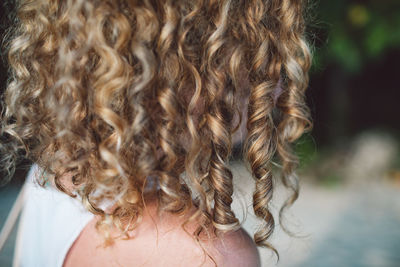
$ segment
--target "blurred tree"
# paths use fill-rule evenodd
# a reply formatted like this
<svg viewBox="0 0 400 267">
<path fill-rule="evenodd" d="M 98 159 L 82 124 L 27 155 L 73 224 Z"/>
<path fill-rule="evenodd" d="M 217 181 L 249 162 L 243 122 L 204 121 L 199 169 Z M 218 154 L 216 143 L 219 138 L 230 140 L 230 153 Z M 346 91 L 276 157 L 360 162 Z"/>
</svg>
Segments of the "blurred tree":
<svg viewBox="0 0 400 267">
<path fill-rule="evenodd" d="M 317 69 L 332 63 L 337 63 L 348 72 L 358 72 L 362 70 L 362 66 L 367 65 L 370 61 L 380 57 L 389 49 L 400 47 L 400 1 L 396 0 L 378 0 L 360 1 L 336 0 L 328 2 L 319 2 L 317 10 L 317 19 L 329 33 L 326 44 L 316 50 L 316 60 L 315 65 Z M 311 24 L 311 29 L 316 28 L 315 24 Z"/>
<path fill-rule="evenodd" d="M 400 123 L 397 116 L 395 100 L 399 99 L 400 95 L 397 79 L 399 68 L 395 62 L 400 62 L 400 0 L 337 0 L 333 1 L 317 1 L 313 9 L 308 31 L 310 39 L 314 48 L 314 61 L 308 98 L 313 111 L 315 129 L 314 134 L 318 144 L 334 145 L 342 142 L 361 130 L 373 128 L 385 128 L 400 133 Z"/>
</svg>

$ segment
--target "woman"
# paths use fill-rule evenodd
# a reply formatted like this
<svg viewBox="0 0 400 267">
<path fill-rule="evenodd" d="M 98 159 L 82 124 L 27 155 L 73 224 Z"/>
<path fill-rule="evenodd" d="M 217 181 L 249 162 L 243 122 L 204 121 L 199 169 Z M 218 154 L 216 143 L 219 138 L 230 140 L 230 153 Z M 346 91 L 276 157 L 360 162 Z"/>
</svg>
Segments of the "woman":
<svg viewBox="0 0 400 267">
<path fill-rule="evenodd" d="M 40 217 L 42 223 L 33 223 L 23 231 L 38 233 L 32 225 L 42 225 L 41 234 L 19 243 L 31 244 L 37 257 L 19 264 L 35 266 L 34 261 L 53 266 L 161 266 L 259 266 L 259 259 L 255 245 L 268 247 L 277 252 L 268 241 L 274 227 L 274 219 L 269 210 L 273 189 L 272 158 L 276 155 L 283 183 L 293 191 L 293 195 L 283 206 L 282 211 L 294 202 L 298 194 L 297 180 L 294 174 L 296 160 L 289 147 L 310 125 L 304 99 L 310 64 L 310 53 L 304 38 L 303 1 L 277 0 L 196 0 L 144 0 L 20 0 L 18 4 L 18 22 L 8 46 L 8 57 L 11 70 L 10 81 L 4 95 L 4 110 L 1 123 L 3 162 L 11 174 L 21 153 L 38 166 L 34 180 L 39 181 L 46 189 L 30 187 L 42 201 L 27 200 L 24 222 Z M 229 162 L 234 144 L 243 142 L 243 156 L 255 181 L 253 200 L 254 214 L 263 221 L 253 240 L 244 232 L 231 208 L 233 185 Z M 81 218 L 77 232 L 69 241 L 60 237 L 71 228 L 58 204 L 69 200 L 51 201 L 65 195 L 74 196 L 93 217 L 75 211 L 76 218 Z M 51 257 L 39 257 L 41 251 L 50 251 L 60 242 L 65 249 Z M 55 189 L 66 193 L 57 197 L 45 195 Z M 49 236 L 58 237 L 53 244 Z M 42 239 L 42 246 L 34 246 Z"/>
</svg>

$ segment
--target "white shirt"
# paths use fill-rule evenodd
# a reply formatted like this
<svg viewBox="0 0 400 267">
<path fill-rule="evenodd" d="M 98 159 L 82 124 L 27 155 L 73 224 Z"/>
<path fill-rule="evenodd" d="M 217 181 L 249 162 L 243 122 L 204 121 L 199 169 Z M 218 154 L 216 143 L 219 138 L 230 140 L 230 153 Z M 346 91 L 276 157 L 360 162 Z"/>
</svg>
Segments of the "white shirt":
<svg viewBox="0 0 400 267">
<path fill-rule="evenodd" d="M 78 199 L 73 199 L 67 195 L 49 186 L 42 188 L 38 184 L 34 183 L 35 175 L 39 175 L 39 169 L 37 165 L 33 165 L 29 172 L 24 190 L 24 198 L 25 204 L 21 216 L 17 236 L 13 266 L 16 267 L 62 267 L 66 256 L 70 248 L 83 229 L 93 217 L 94 215 L 86 210 Z"/>
</svg>

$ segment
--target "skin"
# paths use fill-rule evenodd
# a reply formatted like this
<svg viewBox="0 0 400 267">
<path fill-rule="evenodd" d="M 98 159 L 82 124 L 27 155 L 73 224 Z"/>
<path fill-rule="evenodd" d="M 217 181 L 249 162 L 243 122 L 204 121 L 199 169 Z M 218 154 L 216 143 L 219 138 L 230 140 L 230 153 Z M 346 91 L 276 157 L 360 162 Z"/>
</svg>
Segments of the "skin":
<svg viewBox="0 0 400 267">
<path fill-rule="evenodd" d="M 64 267 L 95 266 L 177 266 L 215 266 L 214 262 L 204 254 L 201 248 L 181 227 L 186 217 L 164 213 L 158 216 L 155 201 L 149 203 L 143 213 L 143 220 L 136 229 L 129 233 L 132 238 L 125 240 L 118 239 L 112 246 L 103 247 L 103 237 L 97 231 L 95 227 L 97 218 L 93 219 L 83 230 L 69 251 L 64 262 Z M 241 227 L 238 231 L 229 232 L 218 238 L 210 239 L 206 237 L 201 237 L 201 243 L 204 248 L 215 260 L 217 266 L 237 267 L 242 266 L 255 267 L 260 266 L 260 258 L 254 242 Z M 196 225 L 192 223 L 187 226 L 188 231 L 193 231 Z M 194 213 L 194 208 L 186 216 Z"/>
<path fill-rule="evenodd" d="M 194 206 L 184 217 L 167 213 L 157 214 L 157 199 L 149 199 L 143 213 L 143 218 L 138 227 L 128 234 L 133 238 L 126 240 L 117 239 L 112 246 L 104 247 L 104 238 L 96 229 L 97 217 L 88 223 L 70 249 L 65 259 L 63 266 L 68 267 L 93 266 L 172 266 L 177 267 L 182 266 L 201 266 L 206 267 L 211 266 L 226 267 L 256 267 L 261 266 L 258 250 L 254 242 L 244 229 L 228 232 L 218 238 L 214 237 L 211 241 L 207 236 L 201 236 L 201 245 L 213 258 L 215 262 L 207 256 L 196 241 L 180 227 L 184 221 L 197 210 Z M 240 106 L 243 118 L 239 127 L 232 137 L 233 145 L 242 142 L 246 133 L 247 112 L 246 107 L 247 97 L 243 97 Z M 74 186 L 70 182 L 70 177 L 64 177 L 64 184 L 66 188 L 73 190 Z M 194 223 L 189 223 L 187 227 L 188 232 L 193 232 L 198 226 Z M 233 125 L 237 124 L 239 118 L 235 115 Z M 115 232 L 115 237 L 119 234 Z"/>
</svg>

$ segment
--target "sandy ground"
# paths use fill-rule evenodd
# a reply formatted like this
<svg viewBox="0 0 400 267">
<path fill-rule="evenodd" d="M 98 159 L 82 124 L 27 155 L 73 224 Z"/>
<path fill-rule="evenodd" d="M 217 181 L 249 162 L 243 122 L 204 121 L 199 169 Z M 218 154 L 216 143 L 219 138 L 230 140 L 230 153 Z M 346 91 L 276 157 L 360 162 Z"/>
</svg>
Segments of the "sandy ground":
<svg viewBox="0 0 400 267">
<path fill-rule="evenodd" d="M 362 183 L 342 185 L 332 188 L 326 188 L 305 182 L 300 177 L 300 196 L 293 206 L 287 213 L 288 222 L 286 224 L 299 238 L 289 237 L 277 223 L 276 229 L 271 239 L 271 243 L 280 252 L 280 261 L 276 264 L 276 257 L 267 249 L 260 249 L 263 266 L 327 266 L 371 266 L 377 267 L 400 266 L 400 187 L 380 181 L 372 181 L 367 184 Z M 241 214 L 240 202 L 251 203 L 251 194 L 254 184 L 242 164 L 233 163 L 235 184 L 245 192 L 235 196 L 234 208 L 239 218 Z M 288 195 L 287 190 L 278 185 L 275 192 L 272 207 L 273 213 L 277 214 L 278 209 Z M 259 223 L 249 206 L 247 217 L 243 226 L 249 233 L 253 233 Z"/>
</svg>

